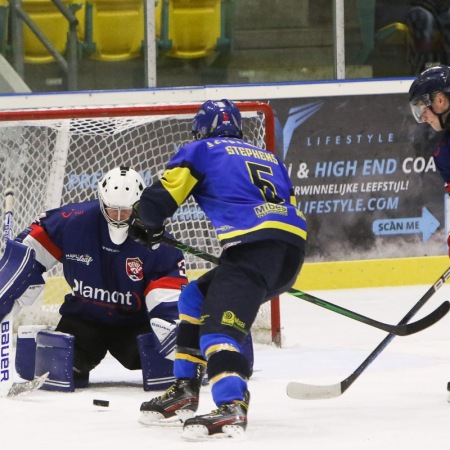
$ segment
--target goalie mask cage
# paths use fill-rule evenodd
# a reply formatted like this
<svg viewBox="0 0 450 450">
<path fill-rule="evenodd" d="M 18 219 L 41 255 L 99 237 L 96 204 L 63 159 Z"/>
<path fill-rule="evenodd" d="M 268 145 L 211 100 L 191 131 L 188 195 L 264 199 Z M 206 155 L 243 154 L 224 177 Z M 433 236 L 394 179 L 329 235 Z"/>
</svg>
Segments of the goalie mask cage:
<svg viewBox="0 0 450 450">
<path fill-rule="evenodd" d="M 0 174 L 0 185 L 4 191 L 7 187 L 14 187 L 16 195 L 12 236 L 16 235 L 33 221 L 40 212 L 69 203 L 91 200 L 97 198 L 97 183 L 106 172 L 120 165 L 129 166 L 140 173 L 147 185 L 158 179 L 167 162 L 180 146 L 192 140 L 191 122 L 201 103 L 137 106 L 36 109 L 30 110 L 0 111 L 0 158 L 4 168 Z M 178 210 L 169 221 L 167 228 L 176 239 L 219 257 L 220 249 L 216 235 L 210 223 L 191 196 Z M 34 304 L 23 309 L 16 319 L 16 332 L 18 324 L 38 324 L 55 325 L 59 319 L 58 310 L 65 294 L 71 290 L 62 276 L 62 268 L 59 264 L 46 274 L 46 288 Z M 274 116 L 269 104 L 260 102 L 236 102 L 242 114 L 244 139 L 256 145 L 273 151 L 275 147 Z M 279 299 L 275 298 L 262 306 L 252 329 L 253 338 L 259 342 L 274 342 L 280 346 L 281 338 Z M 188 275 L 191 280 L 213 267 L 212 264 L 185 253 Z"/>
</svg>

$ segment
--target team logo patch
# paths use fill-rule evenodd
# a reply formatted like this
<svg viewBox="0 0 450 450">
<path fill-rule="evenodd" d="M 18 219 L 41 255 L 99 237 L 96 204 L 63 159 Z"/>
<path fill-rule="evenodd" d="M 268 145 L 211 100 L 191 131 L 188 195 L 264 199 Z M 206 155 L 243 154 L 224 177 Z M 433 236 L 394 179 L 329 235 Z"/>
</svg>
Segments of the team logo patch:
<svg viewBox="0 0 450 450">
<path fill-rule="evenodd" d="M 221 324 L 225 325 L 226 326 L 230 326 L 240 331 L 245 332 L 246 326 L 246 324 L 238 318 L 234 312 L 230 311 L 225 311 L 222 316 Z"/>
<path fill-rule="evenodd" d="M 143 279 L 143 268 L 142 261 L 138 258 L 127 258 L 126 263 L 126 270 L 127 274 L 132 281 L 139 281 Z"/>
<path fill-rule="evenodd" d="M 79 254 L 69 253 L 65 255 L 65 259 L 75 261 L 86 265 L 89 266 L 89 265 L 93 260 L 93 259 L 90 255 L 86 254 L 81 255 Z"/>
</svg>

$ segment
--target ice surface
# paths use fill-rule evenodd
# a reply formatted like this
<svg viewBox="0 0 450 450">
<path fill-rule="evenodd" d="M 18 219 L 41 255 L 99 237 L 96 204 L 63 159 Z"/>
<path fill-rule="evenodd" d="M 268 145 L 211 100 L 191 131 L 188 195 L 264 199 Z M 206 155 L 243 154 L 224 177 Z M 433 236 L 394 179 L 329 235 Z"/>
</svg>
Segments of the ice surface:
<svg viewBox="0 0 450 450">
<path fill-rule="evenodd" d="M 0 449 L 61 450 L 182 450 L 206 446 L 210 449 L 335 450 L 416 450 L 420 449 L 447 450 L 450 444 L 450 409 L 446 387 L 450 377 L 450 314 L 430 328 L 412 336 L 396 337 L 342 396 L 327 400 L 293 400 L 285 394 L 288 381 L 299 381 L 316 384 L 334 384 L 342 380 L 355 370 L 384 338 L 386 333 L 306 302 L 287 295 L 282 297 L 283 349 L 256 344 L 254 375 L 249 384 L 251 399 L 247 432 L 243 441 L 224 440 L 206 444 L 182 441 L 179 429 L 148 428 L 137 422 L 140 404 L 158 394 L 142 391 L 140 371 L 127 371 L 111 357 L 107 357 L 91 374 L 91 387 L 67 394 L 39 391 L 14 399 L 0 398 Z M 430 286 L 310 292 L 315 295 L 378 320 L 394 324 L 400 321 Z M 450 286 L 444 285 L 414 317 L 419 318 L 436 308 L 442 301 L 450 299 Z M 199 412 L 204 413 L 214 408 L 210 394 L 210 387 L 202 388 Z M 109 400 L 110 406 L 106 408 L 93 405 L 93 399 Z"/>
</svg>

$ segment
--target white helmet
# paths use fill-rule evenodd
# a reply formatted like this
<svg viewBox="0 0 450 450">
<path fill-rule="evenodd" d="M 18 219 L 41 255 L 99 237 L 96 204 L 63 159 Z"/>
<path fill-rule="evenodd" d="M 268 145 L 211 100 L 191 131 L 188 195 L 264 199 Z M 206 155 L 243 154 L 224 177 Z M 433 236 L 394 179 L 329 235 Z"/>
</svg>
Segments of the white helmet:
<svg viewBox="0 0 450 450">
<path fill-rule="evenodd" d="M 139 200 L 145 185 L 144 181 L 136 171 L 127 167 L 122 166 L 113 169 L 106 173 L 102 179 L 98 182 L 98 196 L 101 210 L 108 224 L 111 239 L 115 244 L 120 244 L 126 239 L 128 228 L 128 223 L 129 213 L 122 218 L 122 210 L 130 210 L 135 202 Z M 116 210 L 117 213 L 115 218 L 110 217 L 106 210 Z"/>
</svg>

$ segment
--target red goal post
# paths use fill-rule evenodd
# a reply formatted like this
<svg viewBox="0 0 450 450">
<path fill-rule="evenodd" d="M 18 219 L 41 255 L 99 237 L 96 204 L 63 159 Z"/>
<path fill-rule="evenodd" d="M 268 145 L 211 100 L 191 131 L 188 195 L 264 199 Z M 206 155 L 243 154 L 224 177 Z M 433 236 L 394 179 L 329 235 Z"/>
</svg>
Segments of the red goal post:
<svg viewBox="0 0 450 450">
<path fill-rule="evenodd" d="M 97 182 L 108 170 L 119 165 L 127 165 L 139 171 L 148 185 L 156 180 L 167 162 L 180 146 L 192 140 L 191 125 L 193 117 L 201 103 L 184 103 L 125 106 L 113 106 L 12 110 L 0 111 L 0 158 L 5 168 L 0 175 L 0 186 L 14 186 L 16 193 L 16 204 L 13 236 L 21 231 L 43 210 L 69 203 L 96 199 Z M 175 238 L 216 256 L 221 253 L 213 227 L 191 197 L 170 220 L 168 228 Z M 36 304 L 23 310 L 16 322 L 20 324 L 51 324 L 59 319 L 57 311 L 67 289 L 60 266 L 47 273 L 46 288 Z M 236 102 L 242 114 L 244 138 L 259 146 L 275 152 L 275 128 L 273 111 L 266 102 Z M 280 346 L 281 340 L 280 307 L 279 298 L 274 298 L 269 306 L 262 306 L 253 331 L 257 341 L 271 341 Z M 192 280 L 210 268 L 211 264 L 191 255 L 185 254 L 189 275 Z"/>
</svg>

